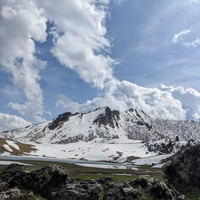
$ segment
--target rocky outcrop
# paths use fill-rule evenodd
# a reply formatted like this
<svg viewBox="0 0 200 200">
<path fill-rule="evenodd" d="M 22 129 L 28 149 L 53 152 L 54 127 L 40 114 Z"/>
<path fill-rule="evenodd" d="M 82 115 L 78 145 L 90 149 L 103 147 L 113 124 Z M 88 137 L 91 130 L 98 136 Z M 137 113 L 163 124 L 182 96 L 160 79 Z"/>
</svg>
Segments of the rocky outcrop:
<svg viewBox="0 0 200 200">
<path fill-rule="evenodd" d="M 0 193 L 1 200 L 6 199 L 14 199 L 16 200 L 27 199 L 27 197 L 32 195 L 35 193 L 39 194 L 43 197 L 49 200 L 66 200 L 64 199 L 73 200 L 81 199 L 86 200 L 97 200 L 101 192 L 101 185 L 94 181 L 84 180 L 86 181 L 76 181 L 70 178 L 67 173 L 65 169 L 60 166 L 56 165 L 50 165 L 38 170 L 32 172 L 26 171 L 24 167 L 16 164 L 12 164 L 5 169 L 2 173 L 0 177 L 1 182 L 0 187 L 1 188 Z"/>
<path fill-rule="evenodd" d="M 122 111 L 112 110 L 108 107 L 104 107 L 88 113 L 74 113 L 67 112 L 60 115 L 51 121 L 33 125 L 23 128 L 8 131 L 0 132 L 0 137 L 27 143 L 28 142 L 36 142 L 54 144 L 62 144 L 73 143 L 81 141 L 87 142 L 88 141 L 94 141 L 99 138 L 107 140 L 120 138 L 123 134 L 127 139 L 134 140 L 141 140 L 145 142 L 148 150 L 161 153 L 172 153 L 176 152 L 190 141 L 192 140 L 196 141 L 200 141 L 200 122 L 170 120 L 166 119 L 159 119 L 149 115 L 140 110 L 130 109 L 126 111 Z"/>
<path fill-rule="evenodd" d="M 140 200 L 145 199 L 145 196 L 148 195 L 149 199 L 158 200 L 185 200 L 185 196 L 180 194 L 179 192 L 175 190 L 172 186 L 164 182 L 157 179 L 151 178 L 153 179 L 149 179 L 145 177 L 140 177 L 130 182 L 126 181 L 114 183 L 112 182 L 106 187 L 108 188 L 106 193 L 104 196 L 103 200 Z"/>
<path fill-rule="evenodd" d="M 97 200 L 100 198 L 104 200 L 140 200 L 145 199 L 145 195 L 149 195 L 150 199 L 157 200 L 185 200 L 185 197 L 179 194 L 173 187 L 166 183 L 162 181 L 154 179 L 149 179 L 145 177 L 139 177 L 132 181 L 124 181 L 118 182 L 112 177 L 104 177 L 96 181 L 91 179 L 81 180 L 75 180 L 71 178 L 63 167 L 56 165 L 50 165 L 37 170 L 31 172 L 26 170 L 23 166 L 14 164 L 7 166 L 0 175 L 0 200 L 25 200 L 29 199 L 34 200 L 39 199 L 34 195 L 37 194 L 48 200 Z"/>
<path fill-rule="evenodd" d="M 53 122 L 48 125 L 48 128 L 51 130 L 55 129 L 63 125 L 64 122 L 68 121 L 70 117 L 74 115 L 74 114 L 71 113 L 71 112 L 67 112 L 59 115 L 58 116 L 57 118 L 53 120 Z"/>
<path fill-rule="evenodd" d="M 102 189 L 101 190 L 101 185 L 96 182 L 97 181 L 91 180 L 84 180 L 86 181 L 75 182 L 67 184 L 64 188 L 63 186 L 59 191 L 52 192 L 51 195 L 51 199 L 54 200 L 80 200 L 98 200 L 99 197 Z"/>
<path fill-rule="evenodd" d="M 145 188 L 149 185 L 149 181 L 147 177 L 139 177 L 134 180 L 130 182 L 130 185 L 134 186 L 132 187 L 137 186 L 142 186 L 140 187 Z"/>
<path fill-rule="evenodd" d="M 113 183 L 109 185 L 109 188 L 103 199 L 104 200 L 141 200 L 141 195 L 137 190 L 130 186 L 128 182 L 126 181 L 118 183 Z"/>
<path fill-rule="evenodd" d="M 98 126 L 103 125 L 105 126 L 110 125 L 113 129 L 115 126 L 119 127 L 118 124 L 118 120 L 120 119 L 120 115 L 119 111 L 115 110 L 112 111 L 109 107 L 107 107 L 105 108 L 105 112 L 104 114 L 100 114 L 94 121 L 93 123 L 96 124 L 98 124 Z"/>
<path fill-rule="evenodd" d="M 189 185 L 191 186 L 200 187 L 200 145 L 195 145 L 197 146 L 192 146 L 185 149 L 173 157 L 172 161 L 163 166 L 163 170 L 166 176 L 169 181 L 175 184 Z"/>
<path fill-rule="evenodd" d="M 166 182 L 161 181 L 157 181 L 153 183 L 150 189 L 150 193 L 154 200 L 185 200 L 185 196 L 180 194 L 180 193 L 175 190 L 171 185 L 164 183 Z"/>
<path fill-rule="evenodd" d="M 24 190 L 24 191 L 18 188 L 13 188 L 9 189 L 5 191 L 0 192 L 0 199 L 3 200 L 25 200 L 30 199 L 37 200 L 33 198 L 33 193 L 32 191 Z"/>
</svg>

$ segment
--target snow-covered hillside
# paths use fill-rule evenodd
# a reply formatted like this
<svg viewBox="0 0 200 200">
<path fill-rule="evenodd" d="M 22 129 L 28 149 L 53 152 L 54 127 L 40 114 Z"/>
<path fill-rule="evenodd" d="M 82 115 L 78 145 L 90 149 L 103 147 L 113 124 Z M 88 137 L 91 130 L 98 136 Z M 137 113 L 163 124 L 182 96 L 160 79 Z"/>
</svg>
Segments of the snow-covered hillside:
<svg viewBox="0 0 200 200">
<path fill-rule="evenodd" d="M 200 140 L 200 123 L 192 121 L 179 121 L 164 119 L 159 119 L 148 115 L 143 112 L 132 109 L 124 112 L 114 111 L 107 107 L 100 108 L 93 112 L 85 113 L 87 114 L 79 113 L 73 114 L 68 112 L 60 115 L 56 119 L 41 124 L 29 126 L 25 128 L 17 129 L 10 131 L 1 132 L 0 137 L 8 139 L 13 139 L 22 142 L 36 142 L 56 144 L 63 144 L 72 143 L 80 141 L 86 141 L 84 142 L 92 141 L 99 138 L 106 139 L 121 139 L 126 138 L 134 140 L 141 140 L 146 142 L 150 141 L 173 140 L 185 141 L 194 140 Z"/>
<path fill-rule="evenodd" d="M 124 112 L 114 111 L 107 107 L 103 108 L 100 108 L 93 112 L 85 113 L 86 114 L 80 113 L 73 114 L 68 112 L 60 115 L 56 118 L 54 120 L 24 128 L 1 132 L 0 137 L 2 141 L 2 152 L 5 151 L 4 155 L 20 155 L 46 157 L 65 159 L 70 159 L 96 161 L 105 161 L 121 163 L 141 163 L 139 162 L 145 163 L 144 160 L 139 160 L 133 161 L 137 158 L 143 158 L 152 160 L 160 166 L 159 162 L 156 160 L 161 157 L 156 157 L 160 152 L 169 155 L 163 155 L 167 157 L 189 143 L 198 142 L 200 141 L 200 122 L 188 121 L 178 121 L 165 119 L 161 119 L 148 115 L 142 111 L 138 111 L 133 109 Z M 21 144 L 20 153 L 13 144 Z M 33 148 L 28 152 L 21 152 L 26 147 Z M 22 143 L 26 143 L 24 147 Z M 15 140 L 12 142 L 9 140 Z"/>
</svg>

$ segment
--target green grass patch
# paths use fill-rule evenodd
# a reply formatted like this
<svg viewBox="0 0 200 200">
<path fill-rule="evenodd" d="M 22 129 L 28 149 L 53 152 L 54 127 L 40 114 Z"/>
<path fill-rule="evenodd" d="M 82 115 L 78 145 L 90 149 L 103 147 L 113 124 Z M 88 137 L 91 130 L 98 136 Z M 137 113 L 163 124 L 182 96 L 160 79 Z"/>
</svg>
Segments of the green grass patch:
<svg viewBox="0 0 200 200">
<path fill-rule="evenodd" d="M 26 200 L 48 200 L 44 198 L 39 195 L 34 194 L 33 197 L 30 197 Z"/>
<path fill-rule="evenodd" d="M 153 200 L 153 198 L 149 193 L 149 188 L 148 187 L 144 189 L 143 190 L 140 186 L 140 189 L 138 186 L 137 190 L 141 193 L 142 197 L 142 200 Z"/>
<path fill-rule="evenodd" d="M 103 200 L 103 198 L 107 191 L 107 186 L 103 186 L 101 194 L 98 199 L 99 200 Z"/>
<path fill-rule="evenodd" d="M 140 170 L 124 169 L 110 169 L 98 168 L 81 166 L 73 164 L 56 162 L 41 161 L 27 160 L 19 160 L 19 162 L 30 164 L 33 166 L 26 166 L 27 169 L 31 171 L 36 170 L 50 164 L 56 164 L 60 165 L 65 168 L 68 172 L 70 176 L 81 176 L 85 174 L 86 176 L 90 176 L 102 174 L 104 176 L 110 176 L 115 174 L 119 174 L 123 175 L 124 174 L 129 174 L 124 176 L 128 179 L 132 176 L 143 176 L 147 175 L 148 176 L 159 177 L 163 176 L 163 172 L 162 174 L 161 169 L 155 169 L 150 167 L 152 166 L 142 166 L 138 169 Z M 0 166 L 0 170 L 6 167 L 2 165 Z M 8 160 L 6 161 L 10 161 L 12 160 Z"/>
<path fill-rule="evenodd" d="M 90 179 L 97 180 L 106 176 L 105 174 L 82 174 L 78 175 L 72 177 L 75 179 L 80 180 Z M 114 178 L 113 179 L 113 180 L 118 181 L 131 181 L 137 178 L 139 176 L 133 175 L 107 175 Z"/>
</svg>

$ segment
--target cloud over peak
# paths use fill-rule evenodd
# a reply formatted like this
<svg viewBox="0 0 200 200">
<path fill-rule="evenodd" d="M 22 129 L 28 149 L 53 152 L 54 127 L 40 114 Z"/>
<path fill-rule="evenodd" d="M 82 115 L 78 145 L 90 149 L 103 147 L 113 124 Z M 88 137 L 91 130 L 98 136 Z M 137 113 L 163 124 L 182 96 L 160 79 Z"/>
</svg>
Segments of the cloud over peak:
<svg viewBox="0 0 200 200">
<path fill-rule="evenodd" d="M 103 106 L 108 106 L 113 109 L 124 110 L 131 108 L 141 109 L 148 113 L 165 118 L 178 119 L 189 119 L 200 120 L 200 93 L 193 89 L 185 89 L 182 87 L 170 87 L 162 85 L 158 88 L 153 88 L 143 87 L 126 80 L 120 81 L 121 76 L 116 77 L 113 71 L 113 65 L 118 64 L 111 56 L 110 51 L 112 46 L 111 42 L 107 36 L 106 21 L 110 16 L 108 6 L 111 0 L 86 0 L 82 1 L 74 0 L 61 0 L 57 1 L 53 0 L 44 1 L 38 0 L 0 0 L 0 67 L 12 76 L 11 82 L 18 90 L 24 94 L 24 97 L 18 101 L 14 99 L 10 100 L 7 105 L 11 108 L 19 112 L 23 117 L 33 118 L 32 122 L 39 122 L 44 121 L 45 110 L 43 90 L 46 88 L 41 84 L 42 76 L 41 70 L 46 69 L 48 71 L 48 61 L 53 60 L 52 56 L 57 59 L 54 69 L 59 70 L 60 64 L 78 74 L 79 78 L 85 81 L 90 86 L 96 88 L 98 95 L 82 104 L 73 101 L 69 98 L 63 95 L 66 91 L 60 92 L 60 90 L 56 91 L 57 99 L 56 105 L 66 110 L 86 112 Z M 153 62 L 146 69 L 151 70 L 150 66 L 157 65 L 157 60 L 160 55 L 157 46 L 161 45 L 164 53 L 172 52 L 179 44 L 189 47 L 197 47 L 200 45 L 199 28 L 199 24 L 195 23 L 190 24 L 193 20 L 193 16 L 184 15 L 182 19 L 179 15 L 174 21 L 173 30 L 163 31 L 167 24 L 170 23 L 167 13 L 173 16 L 177 13 L 183 13 L 180 0 L 172 4 L 168 3 L 168 1 L 157 4 L 152 8 L 156 10 L 147 9 L 141 1 L 137 0 L 134 4 L 134 8 L 139 10 L 145 7 L 144 11 L 148 13 L 142 21 L 134 21 L 134 30 L 139 32 L 132 37 L 123 39 L 120 43 L 131 43 L 128 54 L 138 54 L 132 56 L 135 58 L 123 63 L 133 62 L 136 57 L 135 67 L 139 59 L 147 58 L 149 62 Z M 199 3 L 199 0 L 185 0 L 183 4 L 184 9 L 190 4 L 191 11 L 197 12 L 192 4 Z M 42 43 L 44 48 L 48 48 L 46 57 L 36 51 L 38 43 Z M 117 30 L 122 36 L 128 36 L 124 30 Z M 177 27 L 177 22 L 184 18 L 183 24 Z M 140 44 L 137 53 L 133 49 L 136 44 Z M 143 16 L 136 9 L 134 16 Z M 123 47 L 120 53 L 124 55 L 123 59 L 126 59 Z M 145 65 L 148 62 L 141 62 L 139 66 Z M 156 59 L 152 54 L 158 52 Z M 129 68 L 130 73 L 137 72 Z M 137 70 L 142 74 L 146 70 Z M 178 59 L 184 62 L 185 57 Z M 121 0 L 113 0 L 113 2 L 121 2 Z M 159 41 L 168 40 L 161 44 Z M 156 70 L 153 71 L 148 74 L 152 75 Z M 161 61 L 165 62 L 167 58 L 165 58 Z M 164 11 L 159 8 L 166 8 Z M 178 44 L 178 45 L 171 45 L 171 43 Z M 161 39 L 161 35 L 166 39 Z M 63 86 L 67 82 L 62 82 Z M 48 60 L 47 56 L 52 57 Z M 42 61 L 43 56 L 46 60 Z M 123 4 L 117 4 L 118 7 Z M 140 33 L 143 37 L 139 37 Z M 171 49 L 164 50 L 171 47 Z"/>
<path fill-rule="evenodd" d="M 109 1 L 103 1 L 101 2 L 92 0 L 80 1 L 67 0 L 56 2 L 53 0 L 46 1 L 32 0 L 16 0 L 10 1 L 2 0 L 0 4 L 0 64 L 8 73 L 12 74 L 12 81 L 15 86 L 25 94 L 26 101 L 23 105 L 16 102 L 11 102 L 7 105 L 16 110 L 23 116 L 32 116 L 37 123 L 44 120 L 43 116 L 44 112 L 43 103 L 43 92 L 40 83 L 40 71 L 46 66 L 46 62 L 39 59 L 36 55 L 36 42 L 45 43 L 48 34 L 52 34 L 54 45 L 51 50 L 52 53 L 62 65 L 63 65 L 79 74 L 80 78 L 94 86 L 102 89 L 107 80 L 113 79 L 111 66 L 116 62 L 108 56 L 102 53 L 110 48 L 110 41 L 105 37 L 106 31 L 105 24 L 105 20 L 107 13 L 105 9 Z M 47 21 L 52 22 L 51 32 L 47 33 Z"/>
<path fill-rule="evenodd" d="M 4 113 L 0 113 L 0 131 L 4 131 L 18 128 L 24 127 L 30 125 L 31 125 L 31 123 L 18 116 L 14 115 L 9 115 Z"/>
<path fill-rule="evenodd" d="M 62 95 L 57 97 L 57 105 L 63 108 L 72 112 L 85 112 L 98 107 L 108 106 L 114 109 L 121 110 L 123 111 L 132 108 L 145 111 L 145 112 L 158 117 L 179 120 L 191 119 L 196 120 L 200 120 L 200 93 L 192 88 L 185 89 L 182 87 L 164 86 L 166 85 L 161 84 L 160 89 L 156 88 L 148 88 L 139 86 L 128 81 L 112 81 L 111 85 L 107 85 L 107 88 L 105 92 L 102 96 L 89 100 L 83 104 L 79 104 Z"/>
</svg>

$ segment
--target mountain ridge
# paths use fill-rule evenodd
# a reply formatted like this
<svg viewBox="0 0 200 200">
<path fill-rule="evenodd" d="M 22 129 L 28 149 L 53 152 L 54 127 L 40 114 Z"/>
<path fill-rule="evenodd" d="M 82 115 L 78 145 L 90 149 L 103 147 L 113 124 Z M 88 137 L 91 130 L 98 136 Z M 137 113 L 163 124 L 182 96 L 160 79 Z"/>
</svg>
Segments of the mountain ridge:
<svg viewBox="0 0 200 200">
<path fill-rule="evenodd" d="M 45 142 L 55 144 L 64 144 L 81 141 L 91 141 L 97 138 L 108 139 L 119 139 L 125 137 L 132 140 L 141 140 L 147 142 L 151 141 L 170 140 L 175 141 L 178 136 L 180 141 L 200 140 L 200 122 L 185 120 L 180 121 L 176 120 L 162 119 L 151 116 L 140 110 L 130 109 L 124 112 L 110 109 L 109 107 L 104 107 L 94 110 L 96 111 L 85 113 L 75 113 L 65 112 L 54 119 L 50 121 L 10 131 L 6 131 L 0 132 L 0 136 L 4 138 L 18 140 L 16 141 L 35 142 Z"/>
</svg>

